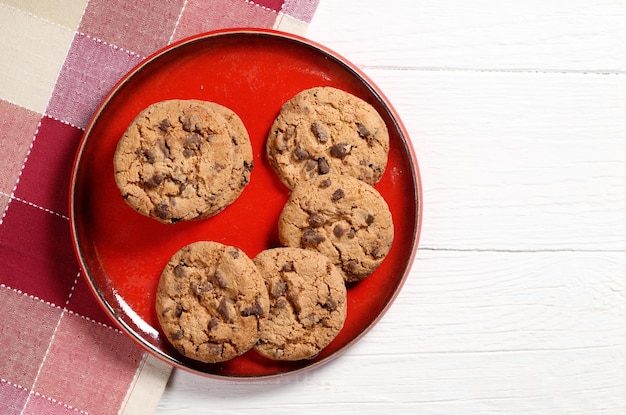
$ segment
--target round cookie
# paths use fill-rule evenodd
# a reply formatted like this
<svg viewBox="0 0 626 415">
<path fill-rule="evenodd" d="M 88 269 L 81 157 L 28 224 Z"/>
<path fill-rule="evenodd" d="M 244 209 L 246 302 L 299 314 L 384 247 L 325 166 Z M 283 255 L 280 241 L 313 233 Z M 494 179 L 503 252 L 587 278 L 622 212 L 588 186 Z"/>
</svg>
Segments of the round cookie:
<svg viewBox="0 0 626 415">
<path fill-rule="evenodd" d="M 253 260 L 264 279 L 269 292 L 270 308 L 268 318 L 260 322 L 260 339 L 254 349 L 265 357 L 276 360 L 299 360 L 313 358 L 334 339 L 343 326 L 346 316 L 347 297 L 345 283 L 335 266 L 324 256 L 317 252 L 294 248 L 276 248 L 262 251 Z"/>
<path fill-rule="evenodd" d="M 252 348 L 259 339 L 259 324 L 266 319 L 269 309 L 269 298 L 263 279 L 251 259 L 240 249 L 215 242 L 199 241 L 184 247 L 174 254 L 164 269 L 160 278 L 156 299 L 156 313 L 163 332 L 170 343 L 183 355 L 189 358 L 208 363 L 222 362 L 240 355 Z"/>
<path fill-rule="evenodd" d="M 266 151 L 269 162 L 285 185 L 292 190 L 298 182 L 329 173 L 349 174 L 374 186 L 381 178 L 387 165 L 389 147 L 389 136 L 387 128 L 379 113 L 367 102 L 347 92 L 331 87 L 317 87 L 300 92 L 284 104 L 270 129 L 266 144 Z"/>
<path fill-rule="evenodd" d="M 278 229 L 280 242 L 286 246 L 303 248 L 320 252 L 327 256 L 337 267 L 343 275 L 346 282 L 350 283 L 359 281 L 371 274 L 382 262 L 390 250 L 394 236 L 394 230 L 392 217 L 387 204 L 378 191 L 371 186 L 351 176 L 329 174 L 299 183 L 292 192 L 279 217 Z"/>
<path fill-rule="evenodd" d="M 224 107 L 217 108 L 196 100 L 168 100 L 153 104 L 145 109 L 134 119 L 118 142 L 114 156 L 115 182 L 127 204 L 140 213 L 165 223 L 207 218 L 218 213 L 237 199 L 250 179 L 250 172 L 253 166 L 251 145 L 245 128 L 236 115 L 223 117 L 229 110 Z"/>
</svg>

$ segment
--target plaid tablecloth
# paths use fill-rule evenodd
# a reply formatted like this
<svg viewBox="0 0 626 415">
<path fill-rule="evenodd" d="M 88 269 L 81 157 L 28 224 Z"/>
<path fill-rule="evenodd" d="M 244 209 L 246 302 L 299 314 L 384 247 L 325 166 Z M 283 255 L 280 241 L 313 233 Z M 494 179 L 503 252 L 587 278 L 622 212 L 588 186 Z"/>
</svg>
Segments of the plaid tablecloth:
<svg viewBox="0 0 626 415">
<path fill-rule="evenodd" d="M 0 414 L 132 414 L 153 413 L 172 368 L 145 353 L 114 326 L 95 301 L 79 271 L 72 247 L 68 219 L 68 187 L 73 158 L 83 131 L 98 103 L 116 82 L 147 55 L 175 41 L 197 33 L 228 27 L 262 27 L 303 34 L 317 6 L 318 0 L 156 0 L 147 1 L 101 0 L 0 0 L 0 381 Z"/>
</svg>

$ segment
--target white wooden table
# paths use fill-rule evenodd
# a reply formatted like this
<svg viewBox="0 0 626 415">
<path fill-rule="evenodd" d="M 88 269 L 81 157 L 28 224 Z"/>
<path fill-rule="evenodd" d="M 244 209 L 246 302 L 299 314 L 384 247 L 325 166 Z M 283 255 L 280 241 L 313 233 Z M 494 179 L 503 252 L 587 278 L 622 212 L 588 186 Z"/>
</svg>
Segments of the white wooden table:
<svg viewBox="0 0 626 415">
<path fill-rule="evenodd" d="M 626 414 L 626 3 L 622 1 L 524 1 L 322 0 L 306 36 L 340 53 L 363 69 L 386 94 L 407 126 L 418 158 L 424 189 L 424 218 L 420 249 L 408 280 L 393 306 L 376 327 L 343 355 L 322 368 L 282 379 L 244 383 L 215 380 L 175 371 L 158 407 L 157 414 L 257 414 L 263 407 L 275 414 L 617 414 Z"/>
</svg>

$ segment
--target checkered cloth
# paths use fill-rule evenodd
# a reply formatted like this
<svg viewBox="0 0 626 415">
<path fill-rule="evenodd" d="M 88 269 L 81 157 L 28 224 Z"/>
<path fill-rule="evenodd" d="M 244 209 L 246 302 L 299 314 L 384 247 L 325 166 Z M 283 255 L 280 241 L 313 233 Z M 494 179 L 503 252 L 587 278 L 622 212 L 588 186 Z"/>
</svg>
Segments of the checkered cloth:
<svg viewBox="0 0 626 415">
<path fill-rule="evenodd" d="M 123 0 L 0 0 L 0 186 L 0 410 L 1 414 L 75 414 L 150 413 L 154 411 L 172 369 L 144 352 L 115 327 L 97 304 L 81 274 L 72 247 L 68 219 L 68 188 L 73 158 L 83 131 L 98 103 L 116 82 L 147 55 L 173 42 L 197 33 L 228 27 L 262 27 L 303 34 L 317 6 L 318 0 L 157 0 L 139 2 Z"/>
</svg>

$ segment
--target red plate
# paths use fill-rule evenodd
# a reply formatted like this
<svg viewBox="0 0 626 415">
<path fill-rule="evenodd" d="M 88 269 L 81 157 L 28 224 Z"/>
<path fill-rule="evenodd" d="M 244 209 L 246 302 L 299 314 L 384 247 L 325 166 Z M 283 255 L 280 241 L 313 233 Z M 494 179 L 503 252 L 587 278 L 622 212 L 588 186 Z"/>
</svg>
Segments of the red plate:
<svg viewBox="0 0 626 415">
<path fill-rule="evenodd" d="M 268 30 L 220 30 L 183 40 L 150 56 L 122 79 L 104 100 L 86 129 L 75 160 L 70 189 L 70 222 L 76 253 L 84 275 L 99 303 L 120 328 L 149 352 L 170 364 L 204 375 L 231 378 L 269 377 L 316 367 L 334 358 L 363 336 L 380 318 L 392 303 L 408 275 L 417 247 L 421 222 L 421 190 L 417 163 L 406 131 L 393 108 L 378 88 L 358 69 L 342 57 L 322 46 L 297 36 Z M 374 274 L 348 289 L 347 321 L 337 338 L 314 359 L 295 362 L 278 362 L 263 358 L 252 350 L 242 356 L 221 364 L 205 364 L 185 359 L 175 352 L 161 334 L 154 306 L 159 276 L 166 263 L 177 250 L 193 241 L 210 240 L 239 247 L 252 258 L 264 249 L 278 246 L 277 218 L 288 197 L 288 190 L 278 179 L 265 158 L 264 152 L 266 135 L 282 104 L 300 91 L 315 86 L 334 86 L 365 99 L 380 112 L 390 131 L 390 152 L 388 165 L 382 180 L 376 187 L 389 204 L 395 225 L 395 239 L 389 255 Z M 112 159 L 117 142 L 129 124 L 140 111 L 154 102 L 175 98 L 213 101 L 229 107 L 239 115 L 248 129 L 253 148 L 255 166 L 249 184 L 235 203 L 213 218 L 195 222 L 164 225 L 138 214 L 126 205 L 115 185 Z"/>
</svg>

